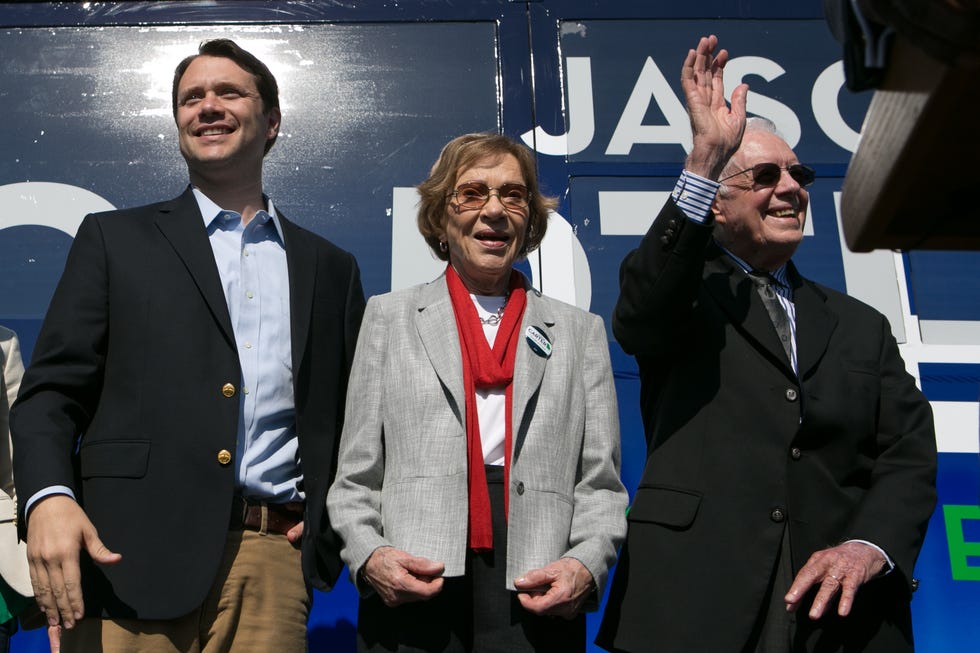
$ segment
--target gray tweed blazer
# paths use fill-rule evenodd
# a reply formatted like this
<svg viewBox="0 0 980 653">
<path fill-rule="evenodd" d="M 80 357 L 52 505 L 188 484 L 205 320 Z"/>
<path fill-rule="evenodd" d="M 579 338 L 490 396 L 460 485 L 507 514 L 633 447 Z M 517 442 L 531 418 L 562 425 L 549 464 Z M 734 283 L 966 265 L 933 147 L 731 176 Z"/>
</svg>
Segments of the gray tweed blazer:
<svg viewBox="0 0 980 653">
<path fill-rule="evenodd" d="M 353 577 L 376 548 L 388 545 L 444 563 L 446 577 L 464 575 L 467 540 L 467 472 L 464 393 L 459 339 L 445 279 L 441 277 L 432 282 L 369 299 L 354 358 L 336 478 L 326 499 L 331 522 L 345 543 L 341 554 Z M 626 531 L 627 493 L 619 478 L 620 444 L 616 398 L 605 330 L 600 317 L 546 297 L 529 287 L 515 364 L 512 465 L 510 474 L 507 561 L 507 588 L 513 590 L 513 579 L 562 557 L 575 557 L 591 571 L 600 593 Z M 552 346 L 550 357 L 535 352 L 525 334 L 534 326 L 546 335 Z"/>
</svg>

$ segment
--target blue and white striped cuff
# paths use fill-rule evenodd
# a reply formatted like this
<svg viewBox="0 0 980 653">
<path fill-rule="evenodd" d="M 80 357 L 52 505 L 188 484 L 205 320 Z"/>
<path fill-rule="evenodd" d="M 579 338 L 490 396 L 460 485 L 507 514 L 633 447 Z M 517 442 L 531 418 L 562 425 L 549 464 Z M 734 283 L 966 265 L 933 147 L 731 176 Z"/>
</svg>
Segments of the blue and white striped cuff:
<svg viewBox="0 0 980 653">
<path fill-rule="evenodd" d="M 683 169 L 681 176 L 677 182 L 673 191 L 672 196 L 678 206 L 690 220 L 704 224 L 709 224 L 714 220 L 710 210 L 720 184 L 715 181 L 707 179 Z"/>
</svg>

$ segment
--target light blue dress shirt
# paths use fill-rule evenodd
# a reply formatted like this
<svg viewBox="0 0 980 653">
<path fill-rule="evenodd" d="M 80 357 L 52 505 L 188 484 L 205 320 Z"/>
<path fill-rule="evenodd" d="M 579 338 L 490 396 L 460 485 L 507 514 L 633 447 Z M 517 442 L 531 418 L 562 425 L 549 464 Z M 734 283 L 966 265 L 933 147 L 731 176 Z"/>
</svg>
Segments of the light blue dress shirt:
<svg viewBox="0 0 980 653">
<path fill-rule="evenodd" d="M 224 210 L 195 188 L 193 192 L 203 217 L 216 262 L 234 331 L 242 373 L 236 451 L 236 491 L 243 496 L 275 503 L 304 500 L 296 430 L 292 371 L 288 269 L 279 220 L 271 200 L 266 211 L 259 211 L 245 227 L 238 213 Z M 63 494 L 76 498 L 71 488 L 64 486 L 50 486 L 35 493 L 25 504 L 25 515 L 41 499 L 53 494 Z"/>
<path fill-rule="evenodd" d="M 242 373 L 236 456 L 236 485 L 243 496 L 273 502 L 303 500 L 293 389 L 288 268 L 279 219 L 270 199 L 267 211 L 258 211 L 246 226 L 242 224 L 241 214 L 221 208 L 195 187 L 193 191 L 200 208 L 215 258 L 235 336 Z"/>
</svg>

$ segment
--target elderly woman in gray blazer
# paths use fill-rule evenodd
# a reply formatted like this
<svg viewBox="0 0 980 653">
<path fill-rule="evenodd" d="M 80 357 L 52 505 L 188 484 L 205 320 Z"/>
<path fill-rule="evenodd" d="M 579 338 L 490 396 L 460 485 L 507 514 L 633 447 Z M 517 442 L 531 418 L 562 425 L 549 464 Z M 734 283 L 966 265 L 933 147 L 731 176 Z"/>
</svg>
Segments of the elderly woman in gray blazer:
<svg viewBox="0 0 980 653">
<path fill-rule="evenodd" d="M 585 649 L 584 609 L 595 607 L 625 531 L 627 495 L 619 477 L 620 450 L 616 399 L 605 331 L 600 317 L 541 295 L 513 265 L 541 243 L 555 200 L 539 194 L 533 153 L 507 137 L 486 133 L 460 136 L 446 145 L 420 189 L 419 229 L 437 257 L 448 262 L 445 274 L 430 283 L 374 297 L 368 302 L 353 364 L 336 479 L 326 499 L 332 524 L 344 542 L 342 554 L 360 593 L 358 644 L 361 651 L 580 651 Z"/>
</svg>

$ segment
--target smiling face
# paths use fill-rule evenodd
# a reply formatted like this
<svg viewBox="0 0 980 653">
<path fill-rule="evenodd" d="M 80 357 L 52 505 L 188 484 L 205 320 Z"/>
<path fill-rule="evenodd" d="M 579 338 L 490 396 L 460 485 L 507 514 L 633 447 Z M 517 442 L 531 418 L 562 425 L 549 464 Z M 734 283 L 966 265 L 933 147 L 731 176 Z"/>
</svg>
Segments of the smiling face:
<svg viewBox="0 0 980 653">
<path fill-rule="evenodd" d="M 178 84 L 176 117 L 180 149 L 186 161 L 193 181 L 196 176 L 208 177 L 218 171 L 230 170 L 241 176 L 260 174 L 267 141 L 274 138 L 279 129 L 280 113 L 276 107 L 265 113 L 254 76 L 228 58 L 203 55 L 194 59 L 186 69 Z"/>
<path fill-rule="evenodd" d="M 718 196 L 713 208 L 716 223 L 715 240 L 754 268 L 772 271 L 786 263 L 792 256 L 802 240 L 809 194 L 783 169 L 775 186 L 764 186 L 754 183 L 751 172 L 736 176 L 724 182 L 729 191 Z M 739 149 L 733 157 L 728 169 L 732 171 L 747 169 L 757 164 L 771 162 L 783 168 L 799 162 L 794 153 L 780 137 L 764 131 L 746 131 Z"/>
<path fill-rule="evenodd" d="M 506 293 L 513 264 L 521 252 L 527 226 L 528 209 L 505 209 L 494 191 L 484 206 L 478 209 L 461 209 L 452 197 L 447 205 L 443 226 L 450 262 L 470 292 L 483 295 L 502 295 Z M 527 184 L 518 161 L 511 153 L 482 158 L 472 166 L 457 172 L 454 188 L 466 182 L 481 182 L 491 188 L 498 188 L 505 184 Z"/>
</svg>

